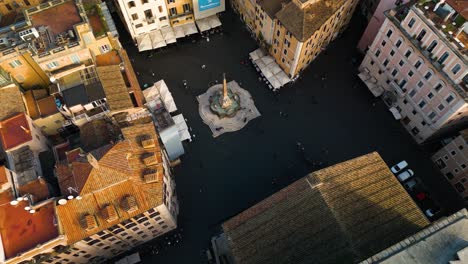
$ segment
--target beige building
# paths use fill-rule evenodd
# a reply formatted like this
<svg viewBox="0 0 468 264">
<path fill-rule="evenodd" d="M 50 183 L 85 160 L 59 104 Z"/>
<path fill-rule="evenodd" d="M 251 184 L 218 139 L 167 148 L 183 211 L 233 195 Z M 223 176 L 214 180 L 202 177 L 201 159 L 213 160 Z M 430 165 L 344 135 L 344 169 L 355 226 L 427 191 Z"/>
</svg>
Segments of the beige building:
<svg viewBox="0 0 468 264">
<path fill-rule="evenodd" d="M 212 242 L 216 263 L 316 263 L 319 259 L 321 263 L 356 263 L 382 250 L 427 226 L 429 222 L 422 212 L 387 166 L 378 153 L 374 152 L 311 173 L 224 222 L 221 227 L 221 234 L 213 238 Z"/>
<path fill-rule="evenodd" d="M 442 173 L 447 179 L 458 193 L 464 199 L 465 203 L 468 203 L 468 163 L 468 130 L 462 130 L 459 135 L 443 141 L 444 146 L 432 156 L 432 160 L 439 168 Z"/>
<path fill-rule="evenodd" d="M 0 9 L 1 19 L 2 17 L 1 23 L 8 23 L 15 20 L 12 19 L 15 18 L 16 14 L 20 13 L 23 9 L 39 5 L 40 4 L 46 1 L 42 0 L 5 0 L 1 2 L 0 3 Z M 7 21 L 3 22 L 3 19 L 9 20 L 11 21 Z"/>
<path fill-rule="evenodd" d="M 250 30 L 254 32 L 261 45 L 266 48 L 283 70 L 292 78 L 297 77 L 318 55 L 321 51 L 325 50 L 329 43 L 335 39 L 340 33 L 344 31 L 352 16 L 358 2 L 357 0 L 348 1 L 340 0 L 310 0 L 306 1 L 296 0 L 280 0 L 266 1 L 234 0 L 232 3 L 233 7 L 240 15 Z"/>
<path fill-rule="evenodd" d="M 395 114 L 395 118 L 399 120 L 410 133 L 417 143 L 421 143 L 438 136 L 445 131 L 451 130 L 454 126 L 465 123 L 468 115 L 467 91 L 468 81 L 468 60 L 466 49 L 468 42 L 467 15 L 465 11 L 468 6 L 468 2 L 448 1 L 438 3 L 430 1 L 403 5 L 393 10 L 386 11 L 386 17 L 372 44 L 371 44 L 361 65 L 359 76 L 375 96 L 381 96 L 389 107 Z"/>
</svg>

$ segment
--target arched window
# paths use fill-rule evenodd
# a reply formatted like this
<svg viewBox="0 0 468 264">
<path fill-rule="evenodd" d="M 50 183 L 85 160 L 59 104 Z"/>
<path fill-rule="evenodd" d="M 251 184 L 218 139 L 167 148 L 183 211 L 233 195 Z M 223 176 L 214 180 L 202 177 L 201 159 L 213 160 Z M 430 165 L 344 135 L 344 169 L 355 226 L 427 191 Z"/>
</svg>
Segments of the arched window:
<svg viewBox="0 0 468 264">
<path fill-rule="evenodd" d="M 439 58 L 438 62 L 439 64 L 443 64 L 449 56 L 449 53 L 448 52 L 444 52 L 442 56 Z"/>
<path fill-rule="evenodd" d="M 460 64 L 456 64 L 452 69 L 452 73 L 455 74 L 457 74 L 461 69 L 461 68 Z"/>
<path fill-rule="evenodd" d="M 429 46 L 428 45 L 427 51 L 431 52 L 432 54 L 432 52 L 437 45 L 439 43 L 435 40 L 433 40 Z"/>
</svg>

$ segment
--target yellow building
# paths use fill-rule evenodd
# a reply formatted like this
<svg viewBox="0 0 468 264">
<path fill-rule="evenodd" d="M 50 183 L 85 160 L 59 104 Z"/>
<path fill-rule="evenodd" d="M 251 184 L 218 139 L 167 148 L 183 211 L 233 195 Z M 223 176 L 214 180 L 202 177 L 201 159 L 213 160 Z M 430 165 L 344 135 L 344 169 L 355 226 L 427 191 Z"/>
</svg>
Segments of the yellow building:
<svg viewBox="0 0 468 264">
<path fill-rule="evenodd" d="M 4 70 L 10 74 L 25 90 L 30 89 L 34 87 L 47 87 L 50 83 L 49 79 L 45 73 L 33 59 L 27 49 L 11 49 L 5 51 L 1 53 L 0 60 L 0 68 Z"/>
<path fill-rule="evenodd" d="M 249 21 L 253 16 L 254 21 L 252 30 L 263 47 L 267 49 L 284 71 L 291 77 L 295 77 L 311 63 L 317 56 L 322 51 L 345 29 L 350 20 L 359 0 L 257 0 L 255 3 L 255 15 L 251 15 L 250 0 L 235 0 L 233 3 L 234 8 L 240 13 L 241 17 L 246 23 L 249 28 L 252 28 Z"/>
<path fill-rule="evenodd" d="M 232 6 L 235 11 L 238 12 L 241 18 L 245 23 L 248 28 L 252 31 L 256 30 L 255 29 L 255 25 L 256 15 L 255 11 L 257 6 L 256 1 L 257 0 L 232 0 L 231 3 Z"/>
<path fill-rule="evenodd" d="M 184 24 L 189 22 L 193 22 L 194 20 L 193 9 L 193 4 L 192 0 L 167 0 L 165 1 L 171 26 L 175 26 Z"/>
<path fill-rule="evenodd" d="M 3 15 L 7 15 L 13 13 L 19 13 L 22 9 L 31 7 L 36 6 L 45 1 L 42 0 L 4 0 L 0 2 L 0 14 Z"/>
</svg>

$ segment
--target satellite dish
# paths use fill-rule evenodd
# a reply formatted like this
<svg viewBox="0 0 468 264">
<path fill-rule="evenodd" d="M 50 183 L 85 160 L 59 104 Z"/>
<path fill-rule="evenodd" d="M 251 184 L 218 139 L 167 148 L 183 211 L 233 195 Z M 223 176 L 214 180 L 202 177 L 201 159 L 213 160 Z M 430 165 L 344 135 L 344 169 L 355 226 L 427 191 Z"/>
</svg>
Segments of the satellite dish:
<svg viewBox="0 0 468 264">
<path fill-rule="evenodd" d="M 27 211 L 31 210 L 31 207 L 27 206 L 23 208 Z"/>
<path fill-rule="evenodd" d="M 17 205 L 18 205 L 19 202 L 17 200 L 14 200 L 10 201 L 10 204 L 14 206 Z"/>
<path fill-rule="evenodd" d="M 70 200 L 74 198 L 74 196 L 70 195 L 66 198 L 68 198 L 68 200 Z"/>
<path fill-rule="evenodd" d="M 36 210 L 32 209 L 28 211 L 32 214 L 36 212 Z"/>
<path fill-rule="evenodd" d="M 65 199 L 61 199 L 57 202 L 61 205 L 65 205 L 67 202 L 67 200 Z"/>
<path fill-rule="evenodd" d="M 81 196 L 77 196 L 76 199 L 77 200 L 81 200 L 83 198 Z"/>
<path fill-rule="evenodd" d="M 25 198 L 22 197 L 19 197 L 18 196 L 17 201 L 21 201 Z"/>
</svg>

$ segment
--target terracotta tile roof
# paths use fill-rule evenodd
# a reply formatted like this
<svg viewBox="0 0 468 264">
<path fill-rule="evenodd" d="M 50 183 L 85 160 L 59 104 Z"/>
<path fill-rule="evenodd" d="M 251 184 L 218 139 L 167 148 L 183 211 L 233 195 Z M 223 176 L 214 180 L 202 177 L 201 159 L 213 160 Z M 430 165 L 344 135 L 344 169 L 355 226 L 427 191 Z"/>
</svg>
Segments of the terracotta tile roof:
<svg viewBox="0 0 468 264">
<path fill-rule="evenodd" d="M 7 172 L 4 165 L 0 166 L 0 185 L 4 184 L 9 182 L 7 176 Z"/>
<path fill-rule="evenodd" d="M 71 200 L 65 205 L 57 206 L 57 213 L 70 243 L 73 243 L 127 219 L 157 206 L 163 203 L 163 180 L 145 184 L 143 176 L 148 167 L 144 165 L 142 157 L 151 152 L 155 153 L 158 164 L 150 168 L 156 171 L 159 179 L 163 178 L 162 154 L 157 140 L 154 148 L 142 148 L 141 138 L 158 138 L 153 123 L 140 124 L 121 129 L 125 139 L 117 143 L 95 162 L 84 184 L 79 193 L 81 200 Z M 80 220 L 86 214 L 95 215 L 98 227 L 92 230 L 87 230 L 80 225 Z M 103 210 L 110 205 L 114 208 L 116 217 L 107 217 Z"/>
<path fill-rule="evenodd" d="M 342 6 L 345 0 L 321 0 L 309 5 L 302 9 L 293 2 L 289 3 L 276 13 L 276 16 L 285 27 L 288 30 L 300 41 L 304 41 L 310 38 L 314 33 L 318 29 Z"/>
<path fill-rule="evenodd" d="M 81 192 L 82 189 L 87 180 L 92 169 L 92 166 L 86 162 L 81 162 L 76 161 L 66 164 L 60 163 L 56 165 L 56 173 L 58 180 L 61 192 L 64 195 L 71 195 L 69 194 L 76 195 L 73 191 Z"/>
<path fill-rule="evenodd" d="M 257 0 L 257 4 L 272 18 L 275 18 L 276 13 L 280 11 L 284 5 L 285 5 L 292 1 L 290 0 Z"/>
<path fill-rule="evenodd" d="M 42 99 L 38 100 L 37 99 L 37 103 L 39 111 L 42 117 L 45 117 L 59 112 L 55 103 L 55 98 L 52 96 L 48 96 Z"/>
<path fill-rule="evenodd" d="M 133 106 L 128 90 L 122 75 L 119 65 L 114 65 L 110 66 L 98 66 L 97 69 L 98 75 L 103 87 L 104 92 L 106 96 L 107 102 L 109 106 L 112 111 L 122 110 L 134 107 Z"/>
<path fill-rule="evenodd" d="M 20 113 L 10 118 L 0 122 L 0 133 L 4 150 L 8 150 L 22 144 L 32 140 L 30 128 L 27 119 L 26 115 L 24 113 Z"/>
<path fill-rule="evenodd" d="M 46 182 L 44 179 L 40 178 L 29 182 L 25 184 L 18 187 L 18 191 L 20 196 L 25 196 L 23 195 L 29 194 L 33 195 L 33 202 L 36 203 L 43 201 L 49 198 L 49 190 Z"/>
<path fill-rule="evenodd" d="M 468 20 L 468 1 L 466 0 L 446 0 L 445 2 L 451 6 L 452 8 L 456 10 L 456 12 L 463 16 L 464 18 Z"/>
<path fill-rule="evenodd" d="M 25 112 L 26 110 L 23 102 L 22 95 L 19 89 L 16 85 L 10 85 L 1 89 L 0 90 L 0 102 L 2 102 L 0 105 L 0 120 L 10 117 L 17 113 Z"/>
<path fill-rule="evenodd" d="M 117 51 L 113 50 L 112 51 L 102 54 L 96 56 L 96 65 L 99 66 L 119 65 L 122 61 Z"/>
<path fill-rule="evenodd" d="M 312 173 L 225 222 L 222 226 L 228 239 L 231 252 L 237 263 L 332 263 L 355 262 L 371 255 L 418 231 L 430 223 L 406 192 L 378 154 L 374 152 Z"/>
<path fill-rule="evenodd" d="M 42 244 L 55 238 L 58 237 L 59 233 L 55 218 L 54 203 L 48 203 L 36 209 L 36 211 L 33 215 L 23 208 L 29 204 L 24 200 L 15 206 L 10 205 L 9 201 L 13 199 L 12 193 L 8 191 L 1 194 L 0 215 L 0 235 L 2 240 L 4 253 L 7 259 L 15 256 L 20 253 L 25 252 L 35 247 L 39 244 Z"/>
<path fill-rule="evenodd" d="M 101 147 L 110 143 L 114 137 L 114 133 L 113 133 L 111 124 L 103 119 L 96 119 L 86 123 L 80 127 L 80 139 L 82 148 L 87 152 L 97 149 Z"/>
</svg>

